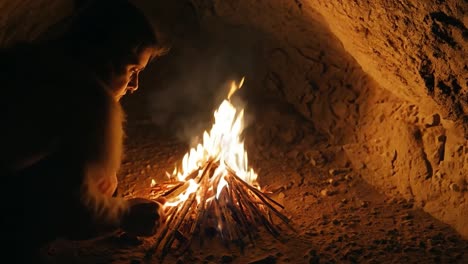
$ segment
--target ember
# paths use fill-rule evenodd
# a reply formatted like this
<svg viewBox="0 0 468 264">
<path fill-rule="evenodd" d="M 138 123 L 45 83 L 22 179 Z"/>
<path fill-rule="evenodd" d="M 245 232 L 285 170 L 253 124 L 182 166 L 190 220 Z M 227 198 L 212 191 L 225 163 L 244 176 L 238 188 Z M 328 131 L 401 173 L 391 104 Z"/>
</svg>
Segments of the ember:
<svg viewBox="0 0 468 264">
<path fill-rule="evenodd" d="M 256 180 L 258 175 L 248 165 L 247 155 L 240 137 L 243 127 L 243 110 L 238 111 L 230 102 L 230 98 L 242 85 L 244 78 L 240 84 L 232 83 L 227 99 L 223 101 L 214 114 L 215 122 L 210 131 L 204 132 L 202 144 L 190 150 L 183 158 L 181 171 L 175 169 L 168 182 L 156 185 L 152 184 L 152 195 L 165 197 L 167 201 L 165 208 L 167 219 L 164 227 L 160 229 L 156 236 L 156 241 L 147 254 L 151 255 L 156 252 L 160 253 L 162 259 L 170 250 L 182 253 L 189 248 L 195 235 L 199 237 L 202 246 L 204 237 L 218 235 L 226 245 L 234 241 L 242 249 L 245 243 L 245 238 L 253 244 L 255 235 L 262 226 L 272 235 L 276 238 L 280 237 L 280 223 L 284 223 L 288 227 L 292 229 L 287 218 L 279 210 L 284 209 L 281 205 L 262 192 Z M 274 217 L 281 221 L 275 222 Z"/>
</svg>

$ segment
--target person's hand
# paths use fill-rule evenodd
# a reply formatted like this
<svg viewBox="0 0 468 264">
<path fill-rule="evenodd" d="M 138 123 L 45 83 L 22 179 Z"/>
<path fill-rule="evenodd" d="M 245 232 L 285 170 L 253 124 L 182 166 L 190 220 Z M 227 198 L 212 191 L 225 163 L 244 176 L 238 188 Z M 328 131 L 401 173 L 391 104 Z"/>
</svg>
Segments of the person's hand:
<svg viewBox="0 0 468 264">
<path fill-rule="evenodd" d="M 105 195 L 109 197 L 113 196 L 117 188 L 118 182 L 116 174 L 113 175 L 109 177 L 104 177 L 98 180 L 97 185 L 98 191 Z"/>
<path fill-rule="evenodd" d="M 129 200 L 129 209 L 128 213 L 124 215 L 121 226 L 122 230 L 132 235 L 139 236 L 149 236 L 154 235 L 159 227 L 162 223 L 164 218 L 163 207 L 161 203 L 146 199 L 142 198 L 134 198 Z"/>
</svg>

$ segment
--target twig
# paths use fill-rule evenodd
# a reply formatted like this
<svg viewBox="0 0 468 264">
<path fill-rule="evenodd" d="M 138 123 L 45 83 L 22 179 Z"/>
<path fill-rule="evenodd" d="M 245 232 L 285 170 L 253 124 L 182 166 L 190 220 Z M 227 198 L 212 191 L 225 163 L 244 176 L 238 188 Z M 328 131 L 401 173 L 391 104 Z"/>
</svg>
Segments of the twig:
<svg viewBox="0 0 468 264">
<path fill-rule="evenodd" d="M 193 179 L 198 186 L 195 192 L 191 193 L 186 201 L 168 209 L 166 225 L 157 235 L 157 240 L 146 255 L 150 256 L 158 250 L 161 261 L 169 252 L 176 239 L 180 242 L 176 247 L 178 252 L 183 253 L 189 248 L 195 235 L 204 231 L 210 226 L 208 222 L 214 218 L 214 227 L 227 247 L 231 241 L 237 241 L 243 251 L 244 237 L 247 236 L 250 242 L 255 244 L 254 236 L 258 231 L 258 226 L 264 226 L 273 237 L 279 238 L 281 229 L 273 221 L 271 212 L 290 228 L 294 230 L 290 224 L 290 220 L 279 211 L 276 207 L 284 209 L 284 207 L 242 179 L 226 164 L 227 175 L 217 175 L 214 179 L 214 173 L 220 162 L 216 160 L 210 160 L 196 170 L 191 172 L 187 179 Z M 189 186 L 188 182 L 181 182 L 172 187 L 166 186 L 160 188 L 164 190 L 163 197 L 174 199 L 187 190 Z M 221 191 L 217 189 L 222 178 L 228 183 Z M 200 245 L 203 245 L 203 235 L 200 234 Z M 219 191 L 219 197 L 215 197 Z"/>
</svg>

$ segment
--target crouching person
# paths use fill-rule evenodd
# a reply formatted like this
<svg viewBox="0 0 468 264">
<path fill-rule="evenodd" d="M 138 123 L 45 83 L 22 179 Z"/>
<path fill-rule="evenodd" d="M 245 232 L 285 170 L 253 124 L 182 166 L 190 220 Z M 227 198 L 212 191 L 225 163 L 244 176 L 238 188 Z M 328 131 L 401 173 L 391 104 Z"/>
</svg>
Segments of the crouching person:
<svg viewBox="0 0 468 264">
<path fill-rule="evenodd" d="M 1 112 L 3 125 L 0 134 L 0 172 L 4 181 L 2 224 L 5 229 L 3 238 L 10 246 L 4 248 L 6 254 L 23 257 L 18 263 L 38 263 L 37 255 L 39 248 L 57 238 L 88 239 L 120 229 L 137 236 L 149 236 L 154 234 L 164 218 L 161 203 L 141 198 L 125 199 L 112 196 L 118 186 L 117 175 L 122 158 L 124 133 L 123 129 L 124 115 L 119 100 L 128 92 L 135 92 L 138 88 L 138 75 L 151 60 L 165 52 L 166 48 L 161 46 L 160 33 L 152 27 L 140 10 L 125 0 L 99 0 L 86 7 L 71 23 L 65 34 L 55 39 L 43 43 L 18 45 L 0 51 L 0 76 L 2 83 Z"/>
</svg>

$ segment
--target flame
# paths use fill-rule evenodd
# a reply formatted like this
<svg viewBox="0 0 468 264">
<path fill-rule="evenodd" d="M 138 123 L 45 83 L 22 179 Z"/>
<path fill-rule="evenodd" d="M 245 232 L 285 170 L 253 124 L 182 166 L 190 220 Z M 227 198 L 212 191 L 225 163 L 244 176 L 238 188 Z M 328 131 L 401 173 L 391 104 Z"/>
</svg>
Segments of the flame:
<svg viewBox="0 0 468 264">
<path fill-rule="evenodd" d="M 167 202 L 164 206 L 176 206 L 188 199 L 189 195 L 197 191 L 198 185 L 194 180 L 187 177 L 199 169 L 208 162 L 213 161 L 219 164 L 212 176 L 209 180 L 211 185 L 212 195 L 215 199 L 219 199 L 221 194 L 224 189 L 230 187 L 224 177 L 228 174 L 227 167 L 235 172 L 238 177 L 259 189 L 260 188 L 257 182 L 257 175 L 252 168 L 249 168 L 247 154 L 244 148 L 244 142 L 239 138 L 244 128 L 243 118 L 245 113 L 243 109 L 238 110 L 230 101 L 231 96 L 242 87 L 244 79 L 243 77 L 239 84 L 232 82 L 227 98 L 220 105 L 214 113 L 215 122 L 209 131 L 204 131 L 202 142 L 195 147 L 189 150 L 183 157 L 180 171 L 175 169 L 170 177 L 189 184 L 188 188 L 178 196 L 172 200 Z M 207 202 L 212 201 L 213 197 L 208 197 Z M 196 198 L 199 202 L 199 197 Z"/>
</svg>

